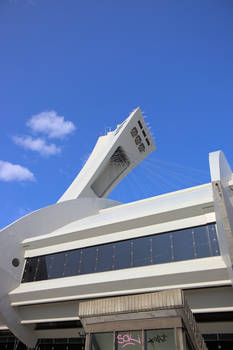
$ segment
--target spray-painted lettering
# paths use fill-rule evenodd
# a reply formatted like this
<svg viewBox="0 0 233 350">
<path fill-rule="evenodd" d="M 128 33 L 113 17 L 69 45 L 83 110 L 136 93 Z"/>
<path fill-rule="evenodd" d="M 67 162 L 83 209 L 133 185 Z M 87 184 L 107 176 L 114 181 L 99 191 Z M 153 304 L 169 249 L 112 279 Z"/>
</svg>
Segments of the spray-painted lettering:
<svg viewBox="0 0 233 350">
<path fill-rule="evenodd" d="M 167 335 L 163 334 L 161 335 L 157 335 L 151 338 L 149 338 L 147 342 L 150 343 L 159 343 L 166 342 L 167 338 Z"/>
<path fill-rule="evenodd" d="M 117 336 L 117 340 L 118 344 L 121 344 L 123 348 L 129 345 L 141 344 L 141 340 L 139 335 L 137 335 L 137 339 L 134 338 L 130 335 L 132 334 L 118 334 Z"/>
</svg>

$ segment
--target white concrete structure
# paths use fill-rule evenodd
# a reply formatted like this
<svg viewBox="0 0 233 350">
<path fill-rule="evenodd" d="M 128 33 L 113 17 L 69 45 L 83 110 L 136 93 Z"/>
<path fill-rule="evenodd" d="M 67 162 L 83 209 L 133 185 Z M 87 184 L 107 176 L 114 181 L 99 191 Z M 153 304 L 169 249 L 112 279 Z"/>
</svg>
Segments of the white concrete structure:
<svg viewBox="0 0 233 350">
<path fill-rule="evenodd" d="M 39 323 L 79 321 L 78 304 L 82 299 L 139 293 L 169 289 L 180 288 L 184 290 L 193 313 L 198 315 L 200 330 L 205 334 L 217 334 L 233 333 L 233 270 L 233 182 L 232 171 L 221 151 L 210 154 L 210 163 L 211 183 L 126 204 L 122 204 L 105 198 L 118 183 L 141 161 L 156 148 L 154 142 L 138 108 L 114 131 L 100 138 L 90 157 L 78 176 L 56 204 L 34 212 L 22 218 L 1 231 L 0 262 L 0 330 L 9 329 L 13 334 L 30 347 L 34 347 L 38 338 L 77 337 L 78 332 L 82 333 L 82 328 L 50 329 L 40 329 Z M 145 244 L 141 249 L 145 254 L 138 250 L 139 244 Z M 192 248 L 184 242 L 191 242 Z M 162 249 L 156 253 L 157 246 Z M 90 260 L 95 253 L 94 261 Z M 169 257 L 167 252 L 169 242 Z M 73 264 L 77 264 L 76 271 Z"/>
</svg>

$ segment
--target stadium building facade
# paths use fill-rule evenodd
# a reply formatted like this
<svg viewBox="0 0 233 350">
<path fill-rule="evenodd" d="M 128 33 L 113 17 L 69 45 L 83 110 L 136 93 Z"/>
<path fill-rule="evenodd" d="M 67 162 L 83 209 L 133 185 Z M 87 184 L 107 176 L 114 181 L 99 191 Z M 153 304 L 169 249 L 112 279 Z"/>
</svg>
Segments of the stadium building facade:
<svg viewBox="0 0 233 350">
<path fill-rule="evenodd" d="M 209 349 L 232 349 L 233 345 L 233 184 L 232 171 L 222 151 L 210 153 L 209 159 L 211 182 L 198 186 L 130 203 L 123 204 L 106 198 L 119 182 L 139 163 L 155 149 L 155 144 L 138 107 L 117 129 L 100 138 L 81 172 L 57 203 L 29 214 L 0 231 L 1 236 L 0 257 L 0 349 L 24 349 L 36 347 L 40 349 L 84 349 L 86 339 L 86 349 L 104 350 L 110 347 L 132 347 L 136 350 L 171 349 L 204 349 L 203 344 L 195 340 L 196 326 L 189 326 L 190 317 L 186 318 L 189 312 L 176 314 L 178 309 L 186 310 L 186 299 Z M 183 345 L 178 328 L 187 331 L 189 340 Z"/>
</svg>

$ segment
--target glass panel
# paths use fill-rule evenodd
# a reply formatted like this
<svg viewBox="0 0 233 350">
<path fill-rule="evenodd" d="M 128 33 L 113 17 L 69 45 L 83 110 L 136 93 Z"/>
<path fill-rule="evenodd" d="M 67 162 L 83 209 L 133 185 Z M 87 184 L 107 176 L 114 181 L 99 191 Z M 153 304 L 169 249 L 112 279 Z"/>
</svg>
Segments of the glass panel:
<svg viewBox="0 0 233 350">
<path fill-rule="evenodd" d="M 131 331 L 121 332 L 117 332 L 116 337 L 116 342 L 117 350 L 121 350 L 125 348 L 135 350 L 141 350 L 142 348 L 142 331 L 138 330 L 140 331 Z"/>
<path fill-rule="evenodd" d="M 91 334 L 91 350 L 112 350 L 113 348 L 113 333 L 95 333 Z"/>
<path fill-rule="evenodd" d="M 172 329 L 159 329 L 155 330 L 148 330 L 145 332 L 145 336 L 146 350 L 174 350 L 176 349 L 175 345 L 174 330 Z"/>
<path fill-rule="evenodd" d="M 35 280 L 37 265 L 38 261 L 38 257 L 35 257 L 27 259 L 25 266 L 24 275 L 23 273 L 23 278 L 22 282 L 31 282 Z"/>
<path fill-rule="evenodd" d="M 113 269 L 113 244 L 105 244 L 107 245 L 99 246 L 98 247 L 98 251 L 97 266 L 97 270 L 95 270 L 99 272 L 104 271 L 108 271 Z"/>
<path fill-rule="evenodd" d="M 142 237 L 144 238 L 134 239 L 133 242 L 133 266 L 143 266 L 151 264 L 151 257 L 150 246 L 151 238 L 149 237 Z"/>
<path fill-rule="evenodd" d="M 64 276 L 72 276 L 80 274 L 80 267 L 81 253 L 81 249 L 77 249 L 79 250 L 75 250 L 66 252 L 65 257 L 65 263 L 64 272 Z"/>
<path fill-rule="evenodd" d="M 197 227 L 193 228 L 194 239 L 195 243 L 195 248 L 196 254 L 194 255 L 198 258 L 200 258 L 210 256 L 210 248 L 208 239 L 207 230 L 206 226 L 200 226 L 202 227 Z"/>
<path fill-rule="evenodd" d="M 105 244 L 94 247 L 79 249 L 38 257 L 28 258 L 26 262 L 22 282 L 29 282 L 61 277 L 105 271 L 109 271 L 113 269 L 121 269 L 136 266 L 141 266 L 171 262 L 211 256 L 220 255 L 215 223 L 192 228 L 171 232 L 117 242 L 110 244 Z"/>
<path fill-rule="evenodd" d="M 47 256 L 41 256 L 36 259 L 38 259 L 37 266 L 36 274 L 35 279 L 37 281 L 44 280 L 48 279 L 48 271 L 46 261 Z"/>
<path fill-rule="evenodd" d="M 86 274 L 96 272 L 97 254 L 97 248 L 95 247 L 91 247 L 89 248 L 85 248 L 81 250 L 81 268 L 80 273 L 82 274 Z"/>
<path fill-rule="evenodd" d="M 184 229 L 186 230 L 177 231 L 173 232 L 174 255 L 174 261 L 179 261 L 183 260 L 194 259 L 195 258 L 194 251 L 194 244 L 192 236 L 192 229 Z"/>
<path fill-rule="evenodd" d="M 218 242 L 216 230 L 216 225 L 214 224 L 209 224 L 211 225 L 207 225 L 207 227 L 206 227 L 209 233 L 210 242 L 211 246 L 212 255 L 215 256 L 220 255 L 220 252 Z"/>
<path fill-rule="evenodd" d="M 52 254 L 45 257 L 46 259 L 46 264 L 48 275 L 48 279 L 58 278 L 59 277 L 63 277 L 65 260 L 65 254 L 63 251 L 62 253 Z"/>
<path fill-rule="evenodd" d="M 152 258 L 153 264 L 157 264 L 162 263 L 169 262 L 172 260 L 171 249 L 171 243 L 170 234 L 166 233 L 164 234 L 160 234 L 153 236 L 152 241 Z"/>
<path fill-rule="evenodd" d="M 114 265 L 115 269 L 129 268 L 131 265 L 131 240 L 126 240 L 128 241 L 123 241 L 115 243 L 114 248 L 115 246 L 115 261 Z"/>
</svg>

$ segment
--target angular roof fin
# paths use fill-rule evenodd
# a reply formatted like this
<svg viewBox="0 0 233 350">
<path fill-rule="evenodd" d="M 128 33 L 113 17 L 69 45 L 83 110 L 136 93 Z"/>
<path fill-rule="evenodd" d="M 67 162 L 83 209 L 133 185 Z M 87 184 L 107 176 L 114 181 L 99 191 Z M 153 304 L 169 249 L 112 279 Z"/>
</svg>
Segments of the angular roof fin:
<svg viewBox="0 0 233 350">
<path fill-rule="evenodd" d="M 143 118 L 140 108 L 137 108 L 114 130 L 99 138 L 90 156 L 82 169 L 73 182 L 59 200 L 58 202 L 69 200 L 81 197 L 95 197 L 99 198 L 107 196 L 125 176 L 156 148 L 150 132 Z"/>
</svg>

